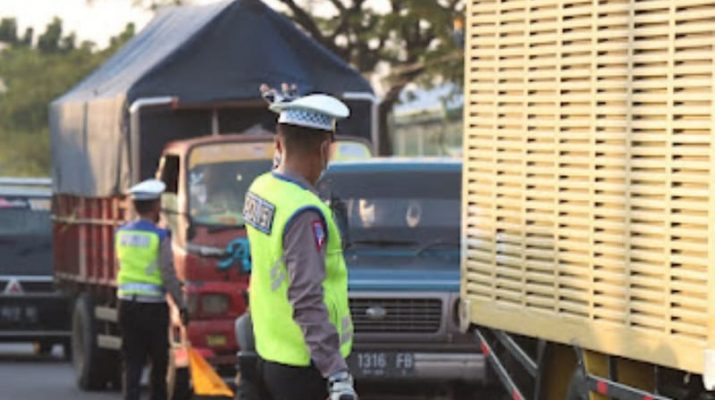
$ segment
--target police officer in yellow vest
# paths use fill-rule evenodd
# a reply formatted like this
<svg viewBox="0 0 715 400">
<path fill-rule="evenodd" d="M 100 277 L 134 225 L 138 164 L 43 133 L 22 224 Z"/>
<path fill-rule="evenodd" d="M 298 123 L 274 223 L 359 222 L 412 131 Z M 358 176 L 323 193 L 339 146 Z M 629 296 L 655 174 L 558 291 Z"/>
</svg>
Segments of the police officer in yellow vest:
<svg viewBox="0 0 715 400">
<path fill-rule="evenodd" d="M 252 270 L 250 285 L 250 303 L 256 349 L 259 356 L 259 377 L 272 400 L 352 400 L 357 398 L 345 359 L 351 351 L 353 328 L 348 303 L 347 274 L 339 232 L 329 207 L 316 195 L 314 186 L 327 164 L 334 135 L 335 121 L 348 116 L 350 110 L 340 101 L 324 94 L 315 94 L 289 101 L 274 92 L 266 97 L 273 101 L 270 110 L 280 113 L 275 144 L 281 160 L 274 170 L 257 178 L 250 187 L 245 200 L 244 217 L 251 246 Z"/>
<path fill-rule="evenodd" d="M 131 187 L 129 194 L 138 218 L 120 227 L 115 236 L 115 249 L 119 262 L 119 270 L 117 278 L 117 287 L 119 302 L 119 324 L 122 340 L 124 400 L 138 400 L 140 396 L 140 381 L 144 365 L 149 358 L 151 364 L 151 400 L 167 400 L 166 378 L 169 346 L 168 334 L 169 326 L 169 312 L 166 300 L 167 292 L 171 295 L 175 303 L 180 309 L 183 323 L 187 323 L 187 314 L 180 283 L 175 274 L 171 245 L 170 231 L 156 227 L 160 214 L 160 197 L 165 189 L 164 183 L 157 180 L 148 180 Z"/>
</svg>

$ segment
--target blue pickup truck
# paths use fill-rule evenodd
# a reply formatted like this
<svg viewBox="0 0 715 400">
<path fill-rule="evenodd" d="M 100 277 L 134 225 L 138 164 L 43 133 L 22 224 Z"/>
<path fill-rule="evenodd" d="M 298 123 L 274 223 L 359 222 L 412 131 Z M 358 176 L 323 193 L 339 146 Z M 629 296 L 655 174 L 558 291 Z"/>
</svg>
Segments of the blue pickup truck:
<svg viewBox="0 0 715 400">
<path fill-rule="evenodd" d="M 459 331 L 458 305 L 459 301 L 461 162 L 453 159 L 424 159 L 376 158 L 368 160 L 332 163 L 318 184 L 318 190 L 322 198 L 330 204 L 343 231 L 344 253 L 349 270 L 350 305 L 356 333 L 353 353 L 348 361 L 357 382 L 395 383 L 426 382 L 453 392 L 455 387 L 478 388 L 487 383 L 488 376 L 484 358 L 474 340 Z"/>
</svg>

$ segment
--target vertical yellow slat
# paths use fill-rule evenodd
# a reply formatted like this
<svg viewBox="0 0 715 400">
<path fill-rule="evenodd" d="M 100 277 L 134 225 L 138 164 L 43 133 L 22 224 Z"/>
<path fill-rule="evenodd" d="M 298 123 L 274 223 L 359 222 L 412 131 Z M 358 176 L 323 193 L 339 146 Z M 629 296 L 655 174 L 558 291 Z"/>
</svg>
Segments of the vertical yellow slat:
<svg viewBox="0 0 715 400">
<path fill-rule="evenodd" d="M 715 83 L 715 0 L 535 0 L 531 1 L 471 0 L 467 7 L 464 134 L 462 296 L 469 304 L 470 321 L 609 353 L 699 372 L 703 365 L 703 349 L 715 347 L 714 284 L 715 190 L 712 100 Z"/>
</svg>

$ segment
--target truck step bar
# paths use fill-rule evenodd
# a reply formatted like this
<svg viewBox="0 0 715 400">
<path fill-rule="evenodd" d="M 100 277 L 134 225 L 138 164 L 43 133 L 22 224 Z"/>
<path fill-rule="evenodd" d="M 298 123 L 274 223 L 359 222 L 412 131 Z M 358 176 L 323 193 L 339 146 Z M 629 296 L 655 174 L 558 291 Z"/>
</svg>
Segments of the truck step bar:
<svg viewBox="0 0 715 400">
<path fill-rule="evenodd" d="M 662 396 L 644 391 L 603 378 L 588 374 L 586 382 L 589 391 L 606 396 L 610 399 L 627 400 L 672 400 L 671 398 Z"/>
<path fill-rule="evenodd" d="M 512 400 L 525 400 L 525 398 L 511 377 L 501 361 L 493 350 L 480 330 L 476 328 L 475 334 L 480 344 L 481 349 L 484 356 L 490 363 L 499 379 L 507 390 L 511 396 Z"/>
<path fill-rule="evenodd" d="M 513 400 L 530 400 L 533 396 L 525 397 L 510 375 L 504 364 L 487 340 L 485 333 L 489 332 L 532 377 L 537 378 L 539 374 L 538 363 L 532 359 L 527 354 L 509 334 L 503 331 L 480 327 L 474 331 L 483 353 L 504 387 L 508 392 Z M 642 390 L 598 376 L 589 373 L 585 369 L 585 364 L 583 360 L 583 353 L 580 348 L 574 347 L 578 360 L 578 366 L 585 377 L 584 383 L 581 392 L 586 395 L 592 392 L 617 400 L 672 400 L 671 398 Z"/>
<path fill-rule="evenodd" d="M 533 378 L 536 378 L 538 374 L 538 369 L 537 362 L 527 355 L 527 354 L 514 340 L 511 336 L 500 330 L 494 330 L 493 332 L 495 336 L 499 341 L 514 357 Z"/>
<path fill-rule="evenodd" d="M 97 346 L 104 349 L 120 350 L 121 348 L 122 341 L 120 337 L 110 335 L 100 334 L 97 337 Z"/>
<path fill-rule="evenodd" d="M 94 311 L 96 319 L 103 321 L 118 323 L 118 312 L 116 308 L 109 307 L 103 306 L 96 306 Z"/>
</svg>

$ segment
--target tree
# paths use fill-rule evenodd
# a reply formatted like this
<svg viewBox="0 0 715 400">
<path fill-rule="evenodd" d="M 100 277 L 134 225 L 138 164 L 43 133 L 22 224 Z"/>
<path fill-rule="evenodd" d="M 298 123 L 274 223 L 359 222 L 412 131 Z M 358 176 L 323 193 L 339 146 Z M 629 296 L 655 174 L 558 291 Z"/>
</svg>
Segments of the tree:
<svg viewBox="0 0 715 400">
<path fill-rule="evenodd" d="M 0 21 L 0 41 L 9 44 L 15 44 L 18 42 L 17 27 L 17 23 L 15 18 L 2 18 Z"/>
<path fill-rule="evenodd" d="M 188 4 L 192 3 L 192 0 L 132 0 L 132 5 L 135 7 L 139 7 L 148 10 L 155 11 L 163 7 L 172 5 L 176 6 Z M 101 0 L 85 0 L 86 3 L 90 5 Z"/>
<path fill-rule="evenodd" d="M 61 48 L 62 35 L 63 31 L 62 22 L 58 17 L 54 17 L 51 23 L 46 28 L 45 32 L 39 36 L 37 46 L 39 50 L 47 53 L 58 52 Z"/>
<path fill-rule="evenodd" d="M 428 85 L 440 80 L 462 83 L 463 53 L 453 39 L 453 23 L 461 17 L 464 5 L 462 0 L 389 0 L 389 10 L 383 14 L 370 7 L 367 0 L 316 0 L 299 3 L 295 0 L 277 0 L 286 6 L 288 15 L 314 39 L 353 65 L 361 72 L 368 75 L 374 74 L 383 63 L 389 65 L 390 73 L 384 82 L 386 89 L 380 109 L 380 154 L 391 154 L 391 143 L 387 135 L 387 119 L 389 113 L 397 102 L 400 94 L 408 83 L 418 81 Z M 330 5 L 337 16 L 332 18 L 315 16 L 311 9 L 317 5 Z"/>
<path fill-rule="evenodd" d="M 130 23 L 124 31 L 112 39 L 110 47 L 99 51 L 95 50 L 94 43 L 86 41 L 77 46 L 77 39 L 73 33 L 63 34 L 62 20 L 54 19 L 39 37 L 36 48 L 32 46 L 33 33 L 31 29 L 25 31 L 23 38 L 16 40 L 0 53 L 0 80 L 6 88 L 0 95 L 0 140 L 3 144 L 0 148 L 0 175 L 48 175 L 50 170 L 50 145 L 48 123 L 48 106 L 50 102 L 73 86 L 101 64 L 128 40 L 133 36 L 134 28 Z M 17 26 L 0 20 L 0 29 L 3 33 L 3 38 L 18 38 Z M 11 30 L 8 26 L 15 26 Z"/>
</svg>

